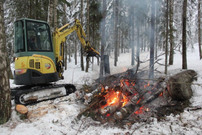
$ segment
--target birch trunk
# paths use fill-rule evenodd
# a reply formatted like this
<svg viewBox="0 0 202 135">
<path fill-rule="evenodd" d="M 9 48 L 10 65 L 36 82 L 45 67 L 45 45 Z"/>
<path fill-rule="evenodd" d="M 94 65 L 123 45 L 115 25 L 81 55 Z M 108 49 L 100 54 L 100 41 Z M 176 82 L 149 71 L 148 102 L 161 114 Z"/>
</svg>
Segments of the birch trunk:
<svg viewBox="0 0 202 135">
<path fill-rule="evenodd" d="M 53 18 L 53 14 L 54 2 L 53 4 L 54 1 L 53 0 L 49 0 L 48 11 L 48 16 L 47 21 L 50 27 L 52 28 Z"/>
<path fill-rule="evenodd" d="M 3 2 L 0 2 L 0 64 L 1 62 L 0 67 L 0 124 L 2 124 L 8 121 L 11 115 L 11 102 L 9 81 L 8 68 L 8 62 L 6 61 L 7 57 L 6 44 L 5 30 L 4 25 L 4 15 Z"/>
</svg>

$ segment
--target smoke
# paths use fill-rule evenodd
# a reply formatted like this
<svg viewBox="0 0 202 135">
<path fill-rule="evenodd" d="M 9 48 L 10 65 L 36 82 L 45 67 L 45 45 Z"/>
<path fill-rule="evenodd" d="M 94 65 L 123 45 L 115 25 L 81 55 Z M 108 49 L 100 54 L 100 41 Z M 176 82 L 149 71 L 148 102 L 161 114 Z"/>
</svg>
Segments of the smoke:
<svg viewBox="0 0 202 135">
<path fill-rule="evenodd" d="M 105 37 L 100 37 L 106 40 L 105 52 L 114 48 L 115 44 L 114 42 L 115 38 L 119 38 L 118 37 L 114 37 L 114 27 L 118 27 L 119 31 L 119 34 L 125 39 L 119 39 L 124 41 L 123 42 L 119 44 L 124 44 L 120 46 L 124 46 L 126 48 L 130 49 L 132 45 L 136 47 L 140 45 L 140 49 L 143 50 L 148 46 L 149 46 L 149 42 L 151 30 L 150 28 L 151 24 L 151 6 L 152 2 L 155 2 L 156 7 L 155 11 L 156 11 L 155 19 L 158 20 L 160 16 L 161 2 L 163 1 L 157 0 L 119 0 L 118 6 L 114 4 L 116 0 L 106 0 L 107 4 L 106 2 L 107 7 L 105 19 L 105 24 L 103 27 L 103 19 L 100 24 L 102 26 L 99 28 L 105 28 Z M 119 21 L 117 25 L 117 26 L 114 26 L 115 19 L 114 12 L 115 8 L 119 8 Z M 134 42 L 133 40 L 131 44 L 131 31 L 134 31 L 135 35 L 134 36 Z M 138 35 L 139 37 L 139 43 L 137 43 L 137 41 Z M 139 35 L 137 33 L 138 28 L 139 30 Z M 102 5 L 100 9 L 102 13 Z M 132 29 L 132 25 L 134 25 L 134 29 Z M 102 31 L 101 29 L 100 32 Z"/>
</svg>

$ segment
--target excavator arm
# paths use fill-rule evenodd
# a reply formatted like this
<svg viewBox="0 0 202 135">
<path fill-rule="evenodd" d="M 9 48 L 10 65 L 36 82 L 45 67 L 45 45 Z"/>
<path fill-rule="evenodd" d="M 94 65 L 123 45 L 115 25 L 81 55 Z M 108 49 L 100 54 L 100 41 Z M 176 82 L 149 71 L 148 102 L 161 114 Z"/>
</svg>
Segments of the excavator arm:
<svg viewBox="0 0 202 135">
<path fill-rule="evenodd" d="M 86 54 L 87 54 L 87 57 L 94 57 L 92 56 L 99 57 L 100 55 L 100 53 L 93 48 L 91 47 L 90 42 L 85 40 L 86 36 L 86 35 L 79 20 L 76 19 L 73 26 L 69 26 L 72 24 L 67 24 L 58 29 L 57 28 L 53 34 L 53 42 L 55 51 L 55 55 L 57 59 L 58 63 L 59 61 L 63 61 L 64 53 L 64 44 L 66 40 L 66 37 L 72 33 L 72 32 L 76 31 L 78 37 Z"/>
</svg>

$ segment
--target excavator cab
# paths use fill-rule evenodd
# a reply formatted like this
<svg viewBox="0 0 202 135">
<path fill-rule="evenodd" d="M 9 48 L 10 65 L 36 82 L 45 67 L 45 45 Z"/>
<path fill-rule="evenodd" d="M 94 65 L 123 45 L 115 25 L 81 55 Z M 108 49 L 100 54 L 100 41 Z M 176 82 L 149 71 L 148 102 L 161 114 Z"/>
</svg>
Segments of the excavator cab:
<svg viewBox="0 0 202 135">
<path fill-rule="evenodd" d="M 25 18 L 15 21 L 15 41 L 14 45 L 15 59 L 14 83 L 18 85 L 31 85 L 46 84 L 50 82 L 54 82 L 60 80 L 58 79 L 63 79 L 64 57 L 64 44 L 66 40 L 66 37 L 75 31 L 87 56 L 87 59 L 94 56 L 98 58 L 100 56 L 99 52 L 92 48 L 89 42 L 85 40 L 86 35 L 79 20 L 76 19 L 73 26 L 69 24 L 64 25 L 60 28 L 56 28 L 52 35 L 51 35 L 49 26 L 46 22 L 38 20 L 34 20 Z"/>
<path fill-rule="evenodd" d="M 50 82 L 53 82 L 58 80 L 58 74 L 55 66 L 56 64 L 52 41 L 50 31 L 49 25 L 45 22 L 36 20 L 26 19 L 20 19 L 15 22 L 15 38 L 14 47 L 15 59 L 15 63 L 14 82 L 18 85 L 25 85 L 42 84 Z"/>
</svg>

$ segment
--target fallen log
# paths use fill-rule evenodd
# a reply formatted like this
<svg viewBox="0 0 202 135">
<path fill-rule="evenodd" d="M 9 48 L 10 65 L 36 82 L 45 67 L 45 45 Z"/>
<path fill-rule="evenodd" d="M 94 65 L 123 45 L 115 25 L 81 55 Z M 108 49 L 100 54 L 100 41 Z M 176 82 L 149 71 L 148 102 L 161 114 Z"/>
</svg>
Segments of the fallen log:
<svg viewBox="0 0 202 135">
<path fill-rule="evenodd" d="M 193 93 L 191 87 L 192 82 L 196 79 L 197 73 L 193 70 L 187 70 L 182 72 L 181 72 L 170 77 L 167 83 L 167 86 L 168 92 L 172 98 L 172 99 L 181 101 L 190 99 L 192 97 Z"/>
</svg>

